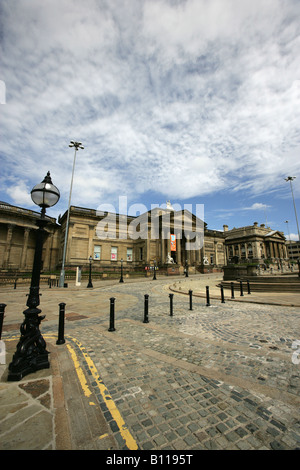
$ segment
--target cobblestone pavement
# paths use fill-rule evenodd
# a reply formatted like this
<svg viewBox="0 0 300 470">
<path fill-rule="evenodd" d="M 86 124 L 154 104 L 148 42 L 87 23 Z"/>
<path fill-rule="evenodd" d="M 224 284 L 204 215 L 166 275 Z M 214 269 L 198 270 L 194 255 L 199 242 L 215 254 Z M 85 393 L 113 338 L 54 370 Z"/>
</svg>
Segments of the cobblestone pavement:
<svg viewBox="0 0 300 470">
<path fill-rule="evenodd" d="M 298 354 L 300 335 L 300 308 L 292 307 L 232 302 L 223 303 L 215 301 L 207 307 L 204 299 L 194 297 L 191 311 L 188 296 L 175 293 L 173 299 L 173 316 L 170 315 L 169 280 L 139 282 L 98 286 L 91 290 L 80 290 L 67 293 L 75 300 L 71 306 L 66 305 L 65 345 L 57 347 L 51 337 L 57 330 L 57 318 L 47 312 L 49 319 L 42 324 L 42 331 L 59 356 L 70 425 L 72 448 L 166 450 L 231 449 L 235 450 L 278 449 L 300 449 L 300 367 Z M 63 357 L 70 357 L 72 350 L 78 362 L 75 368 L 84 372 L 84 393 L 88 400 L 86 407 L 90 429 L 89 439 L 78 438 L 78 430 L 81 422 L 70 397 L 75 396 L 73 371 L 65 371 Z M 109 331 L 109 297 L 116 298 L 115 331 Z M 144 323 L 144 294 L 149 294 L 148 323 Z M 51 296 L 52 302 L 57 304 L 60 289 L 52 289 Z M 6 328 L 4 339 L 17 333 L 12 329 Z"/>
</svg>

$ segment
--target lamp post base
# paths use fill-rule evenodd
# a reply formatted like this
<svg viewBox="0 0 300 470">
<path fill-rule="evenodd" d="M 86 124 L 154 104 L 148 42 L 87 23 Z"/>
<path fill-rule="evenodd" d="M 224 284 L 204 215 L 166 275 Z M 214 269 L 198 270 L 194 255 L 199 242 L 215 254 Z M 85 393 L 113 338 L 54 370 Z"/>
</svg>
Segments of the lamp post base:
<svg viewBox="0 0 300 470">
<path fill-rule="evenodd" d="M 9 364 L 7 381 L 20 381 L 24 376 L 42 369 L 46 369 L 50 367 L 50 365 L 48 357 L 49 353 L 46 349 L 46 343 L 40 332 L 39 327 L 40 323 L 46 317 L 37 315 L 42 311 L 37 308 L 30 308 L 24 311 L 25 319 L 20 328 L 21 336 L 11 363 Z"/>
</svg>

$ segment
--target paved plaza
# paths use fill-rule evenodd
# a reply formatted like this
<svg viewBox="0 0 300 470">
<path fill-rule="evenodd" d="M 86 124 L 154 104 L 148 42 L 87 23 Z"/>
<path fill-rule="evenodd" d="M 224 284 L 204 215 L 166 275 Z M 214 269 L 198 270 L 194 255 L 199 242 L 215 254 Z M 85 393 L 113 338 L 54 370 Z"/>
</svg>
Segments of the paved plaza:
<svg viewBox="0 0 300 470">
<path fill-rule="evenodd" d="M 178 450 L 186 452 L 200 450 L 300 450 L 300 306 L 300 294 L 253 294 L 231 300 L 229 291 L 225 291 L 225 303 L 221 303 L 217 285 L 220 275 L 195 275 L 188 278 L 174 277 L 143 278 L 135 281 L 96 281 L 92 290 L 70 284 L 68 288 L 49 288 L 43 284 L 40 309 L 46 317 L 40 326 L 50 354 L 51 367 L 29 375 L 19 382 L 7 382 L 7 368 L 19 338 L 19 326 L 22 321 L 28 287 L 0 287 L 0 302 L 6 305 L 2 336 L 6 347 L 6 364 L 0 366 L 0 450 L 26 449 L 127 450 Z M 64 344 L 57 345 L 59 302 L 66 303 Z M 115 331 L 109 331 L 110 298 L 115 298 Z M 145 294 L 149 295 L 147 323 L 144 316 Z M 210 285 L 210 306 L 206 305 L 205 286 Z M 173 316 L 170 315 L 170 296 L 173 292 Z M 188 290 L 200 295 L 193 295 L 191 311 Z"/>
</svg>

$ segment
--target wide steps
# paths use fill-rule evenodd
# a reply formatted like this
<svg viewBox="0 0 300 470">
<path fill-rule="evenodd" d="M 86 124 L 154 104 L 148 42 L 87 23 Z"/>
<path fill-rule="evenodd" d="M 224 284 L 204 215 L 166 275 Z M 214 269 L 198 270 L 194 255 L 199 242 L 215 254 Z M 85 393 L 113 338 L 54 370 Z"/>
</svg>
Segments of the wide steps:
<svg viewBox="0 0 300 470">
<path fill-rule="evenodd" d="M 222 281 L 221 284 L 225 289 L 231 289 L 231 284 L 233 283 L 235 292 L 236 291 L 240 290 L 240 282 L 241 280 L 245 291 L 247 288 L 247 279 L 249 282 L 251 292 L 271 292 L 278 293 L 283 292 L 300 293 L 300 278 L 297 276 L 291 276 L 273 277 L 269 277 L 253 277 L 246 279 L 239 279 L 232 281 Z"/>
</svg>

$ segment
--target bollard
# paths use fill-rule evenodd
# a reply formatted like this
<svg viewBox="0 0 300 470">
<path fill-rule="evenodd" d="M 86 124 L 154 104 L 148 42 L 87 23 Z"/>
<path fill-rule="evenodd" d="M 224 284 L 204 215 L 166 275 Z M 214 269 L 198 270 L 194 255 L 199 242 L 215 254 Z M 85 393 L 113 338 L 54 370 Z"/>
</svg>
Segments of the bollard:
<svg viewBox="0 0 300 470">
<path fill-rule="evenodd" d="M 250 288 L 250 284 L 248 279 L 247 282 L 248 294 L 251 294 Z"/>
<path fill-rule="evenodd" d="M 221 303 L 225 303 L 224 296 L 224 290 L 222 284 L 221 286 Z"/>
<path fill-rule="evenodd" d="M 17 279 L 15 279 L 14 284 L 14 289 L 16 289 L 17 285 Z"/>
<path fill-rule="evenodd" d="M 148 314 L 148 302 L 149 296 L 150 295 L 146 294 L 144 296 L 144 318 L 143 323 L 149 323 Z"/>
<path fill-rule="evenodd" d="M 109 332 L 115 331 L 114 323 L 115 315 L 115 298 L 113 297 L 111 298 L 110 299 L 110 323 L 108 331 L 111 331 Z"/>
<path fill-rule="evenodd" d="M 206 286 L 206 306 L 210 306 L 210 302 L 209 291 L 209 286 Z"/>
<path fill-rule="evenodd" d="M 170 301 L 170 316 L 173 316 L 173 298 L 174 294 L 170 293 L 169 295 Z"/>
<path fill-rule="evenodd" d="M 192 305 L 192 295 L 193 291 L 191 290 L 189 290 L 189 306 L 190 304 L 189 310 L 193 310 Z"/>
<path fill-rule="evenodd" d="M 58 338 L 56 342 L 57 345 L 60 345 L 65 343 L 64 334 L 64 329 L 65 311 L 65 303 L 60 303 L 59 306 L 59 321 Z"/>
<path fill-rule="evenodd" d="M 243 285 L 241 280 L 240 282 L 240 296 L 244 296 L 243 291 Z"/>
<path fill-rule="evenodd" d="M 4 313 L 6 305 L 6 304 L 3 303 L 3 305 L 1 302 L 0 307 L 0 339 L 1 341 L 2 331 L 3 321 L 4 317 Z"/>
<path fill-rule="evenodd" d="M 231 282 L 231 299 L 232 299 L 236 298 L 234 296 L 234 284 L 235 283 Z"/>
</svg>

